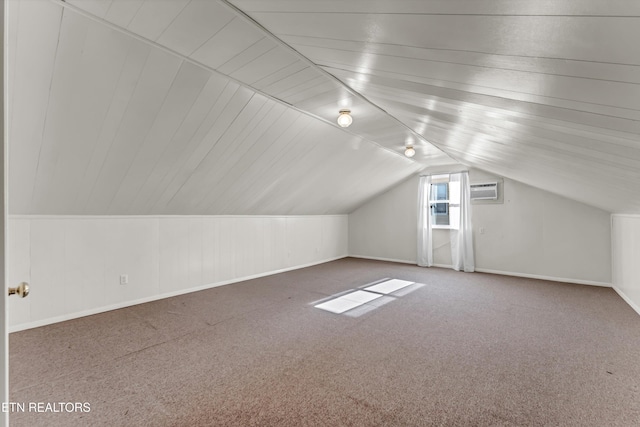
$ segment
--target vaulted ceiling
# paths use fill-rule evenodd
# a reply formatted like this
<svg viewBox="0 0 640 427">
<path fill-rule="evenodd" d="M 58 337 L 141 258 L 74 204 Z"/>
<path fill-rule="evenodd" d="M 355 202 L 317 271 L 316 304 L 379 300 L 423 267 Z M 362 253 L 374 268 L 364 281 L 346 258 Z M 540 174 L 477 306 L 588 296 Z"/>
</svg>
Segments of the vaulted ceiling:
<svg viewBox="0 0 640 427">
<path fill-rule="evenodd" d="M 230 0 L 9 0 L 8 28 L 10 211 L 21 214 L 310 214 L 347 213 L 375 195 L 426 168 L 460 164 L 500 175 L 614 212 L 640 212 L 640 3 L 627 1 L 431 0 Z M 355 122 L 346 130 L 334 123 L 339 109 L 351 108 Z M 402 156 L 405 144 L 415 145 L 417 153 L 413 160 Z"/>
</svg>

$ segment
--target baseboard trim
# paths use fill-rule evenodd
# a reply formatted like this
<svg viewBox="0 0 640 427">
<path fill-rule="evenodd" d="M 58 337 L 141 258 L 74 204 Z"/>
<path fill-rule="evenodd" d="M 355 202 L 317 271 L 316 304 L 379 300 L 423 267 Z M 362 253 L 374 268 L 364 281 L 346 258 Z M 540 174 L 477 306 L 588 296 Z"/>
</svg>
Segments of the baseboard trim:
<svg viewBox="0 0 640 427">
<path fill-rule="evenodd" d="M 605 287 L 612 287 L 611 283 L 584 280 L 580 279 L 563 278 L 540 275 L 504 271 L 480 268 L 476 268 L 475 271 L 477 272 L 502 275 L 527 278 L 552 281 L 566 283 Z M 417 265 L 415 261 L 386 258 L 350 254 L 349 257 L 356 258 L 400 263 Z M 451 269 L 453 265 L 435 264 L 431 267 L 443 268 L 447 268 Z"/>
<path fill-rule="evenodd" d="M 147 297 L 104 306 L 36 321 L 9 326 L 9 332 L 11 333 L 43 326 L 123 308 L 167 298 L 231 284 L 317 265 L 349 257 L 356 258 L 416 265 L 415 261 L 356 255 L 342 255 L 339 256 L 300 265 L 232 279 L 224 281 L 164 293 Z M 631 300 L 619 289 L 608 283 L 546 276 L 477 268 L 476 272 L 511 276 L 578 284 L 612 288 L 640 315 L 640 307 Z M 437 264 L 432 267 L 451 268 L 450 265 Z"/>
<path fill-rule="evenodd" d="M 9 333 L 17 332 L 43 326 L 88 316 L 105 312 L 163 299 L 208 289 L 254 279 L 299 269 L 321 264 L 348 257 L 348 255 L 344 255 L 295 266 L 237 278 L 219 282 L 174 291 L 137 299 L 81 311 L 31 322 L 8 326 Z"/>
<path fill-rule="evenodd" d="M 354 255 L 352 254 L 348 256 L 352 258 L 363 259 L 381 261 L 392 262 L 416 265 L 416 261 L 414 260 L 411 261 L 407 260 L 395 259 L 379 257 L 375 257 L 360 255 Z"/>
<path fill-rule="evenodd" d="M 433 264 L 432 267 L 442 268 L 449 269 L 453 269 L 453 267 L 452 265 L 440 264 Z"/>
<path fill-rule="evenodd" d="M 535 279 L 559 282 L 566 283 L 586 285 L 612 288 L 612 283 L 585 280 L 579 279 L 563 278 L 548 276 L 531 274 L 511 272 L 480 268 L 476 268 L 475 271 L 477 272 L 511 276 Z"/>
<path fill-rule="evenodd" d="M 640 305 L 637 304 L 628 297 L 622 290 L 615 286 L 612 286 L 613 288 L 624 301 L 635 311 L 640 315 Z"/>
</svg>

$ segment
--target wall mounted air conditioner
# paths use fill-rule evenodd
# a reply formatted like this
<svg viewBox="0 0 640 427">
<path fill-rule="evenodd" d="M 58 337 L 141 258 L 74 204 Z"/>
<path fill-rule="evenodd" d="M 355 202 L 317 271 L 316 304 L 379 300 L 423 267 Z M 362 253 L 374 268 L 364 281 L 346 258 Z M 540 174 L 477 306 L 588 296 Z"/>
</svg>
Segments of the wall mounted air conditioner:
<svg viewBox="0 0 640 427">
<path fill-rule="evenodd" d="M 479 183 L 470 185 L 470 196 L 471 200 L 497 200 L 498 196 L 497 186 L 498 188 L 497 182 L 490 182 L 486 183 Z"/>
</svg>

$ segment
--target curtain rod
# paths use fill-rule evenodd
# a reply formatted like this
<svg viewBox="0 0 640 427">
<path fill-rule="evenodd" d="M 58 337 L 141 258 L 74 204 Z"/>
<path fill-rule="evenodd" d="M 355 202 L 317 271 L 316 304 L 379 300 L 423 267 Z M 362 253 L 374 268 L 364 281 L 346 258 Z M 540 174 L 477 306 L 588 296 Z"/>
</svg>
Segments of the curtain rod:
<svg viewBox="0 0 640 427">
<path fill-rule="evenodd" d="M 469 172 L 469 170 L 461 170 L 463 171 L 449 172 L 434 173 L 426 174 L 422 174 L 418 176 L 420 177 L 424 177 L 438 175 L 452 175 L 450 174 Z"/>
</svg>

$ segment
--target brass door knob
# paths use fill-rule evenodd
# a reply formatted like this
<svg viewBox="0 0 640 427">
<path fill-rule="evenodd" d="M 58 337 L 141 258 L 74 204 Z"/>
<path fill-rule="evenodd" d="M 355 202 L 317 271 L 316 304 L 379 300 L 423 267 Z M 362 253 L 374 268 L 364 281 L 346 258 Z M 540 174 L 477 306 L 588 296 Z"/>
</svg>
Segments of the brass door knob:
<svg viewBox="0 0 640 427">
<path fill-rule="evenodd" d="M 23 298 L 27 296 L 29 293 L 29 287 L 28 283 L 24 282 L 21 282 L 17 287 L 8 289 L 8 295 L 10 296 L 16 294 Z"/>
</svg>

